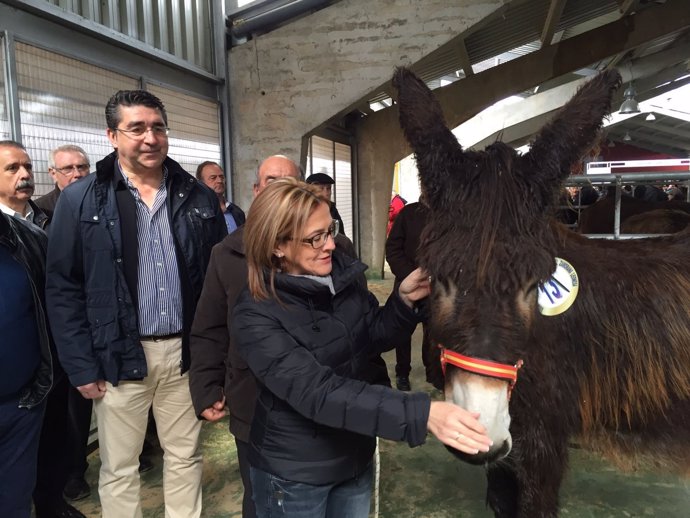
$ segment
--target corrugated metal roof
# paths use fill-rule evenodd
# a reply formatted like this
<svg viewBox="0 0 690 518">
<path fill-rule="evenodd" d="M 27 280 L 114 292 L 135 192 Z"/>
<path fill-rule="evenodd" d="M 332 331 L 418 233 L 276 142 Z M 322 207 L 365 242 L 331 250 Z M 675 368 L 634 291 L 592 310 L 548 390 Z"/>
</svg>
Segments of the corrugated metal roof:
<svg viewBox="0 0 690 518">
<path fill-rule="evenodd" d="M 539 49 L 541 34 L 548 12 L 551 0 L 526 0 L 511 3 L 496 13 L 488 20 L 482 23 L 482 28 L 469 35 L 464 41 L 473 69 L 476 73 Z M 614 21 L 620 17 L 617 0 L 568 0 L 557 27 L 557 31 L 565 31 L 563 37 L 570 37 L 583 31 L 580 27 L 585 23 L 588 30 Z M 415 72 L 433 88 L 439 86 L 439 79 L 444 77 L 453 78 L 462 67 L 457 50 L 452 44 L 448 44 L 428 56 L 414 68 Z M 384 91 L 370 98 L 369 103 L 379 102 L 389 96 Z"/>
</svg>

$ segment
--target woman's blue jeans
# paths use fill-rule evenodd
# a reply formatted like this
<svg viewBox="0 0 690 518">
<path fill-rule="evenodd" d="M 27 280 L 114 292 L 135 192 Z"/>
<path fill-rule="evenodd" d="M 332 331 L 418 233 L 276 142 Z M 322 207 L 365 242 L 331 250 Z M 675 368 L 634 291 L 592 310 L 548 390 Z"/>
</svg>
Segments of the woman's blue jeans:
<svg viewBox="0 0 690 518">
<path fill-rule="evenodd" d="M 338 484 L 324 485 L 313 485 L 285 480 L 279 477 L 251 467 L 250 472 L 257 518 L 275 518 L 279 517 L 296 518 L 365 518 L 369 516 L 372 487 L 373 470 L 371 465 L 357 478 L 350 479 Z"/>
</svg>

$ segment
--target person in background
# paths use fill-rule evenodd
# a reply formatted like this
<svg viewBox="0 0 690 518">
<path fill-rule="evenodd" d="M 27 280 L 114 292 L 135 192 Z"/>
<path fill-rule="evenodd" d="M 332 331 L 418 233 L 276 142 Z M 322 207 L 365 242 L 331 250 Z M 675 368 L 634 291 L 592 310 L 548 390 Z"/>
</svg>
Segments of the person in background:
<svg viewBox="0 0 690 518">
<path fill-rule="evenodd" d="M 392 272 L 395 276 L 394 291 L 398 289 L 401 282 L 419 266 L 416 258 L 422 231 L 426 225 L 428 211 L 425 205 L 419 201 L 405 205 L 395 220 L 386 241 L 385 250 L 386 259 Z M 395 345 L 396 355 L 396 386 L 399 390 L 408 391 L 412 389 L 409 378 L 411 370 L 411 340 L 408 338 Z M 438 357 L 434 359 L 430 344 L 426 325 L 423 319 L 423 331 L 422 354 L 423 363 L 427 372 L 427 380 L 430 380 L 429 371 L 432 361 L 438 361 Z"/>
<path fill-rule="evenodd" d="M 406 204 L 406 200 L 394 191 L 392 191 L 391 200 L 389 206 L 388 221 L 386 235 L 387 237 L 390 232 L 396 218 L 400 212 Z"/>
<path fill-rule="evenodd" d="M 58 147 L 50 151 L 48 162 L 49 167 L 48 171 L 55 183 L 54 189 L 36 200 L 36 205 L 51 219 L 61 192 L 69 185 L 81 179 L 89 174 L 90 168 L 90 161 L 85 151 L 80 147 L 75 145 L 67 144 Z"/>
<path fill-rule="evenodd" d="M 87 456 L 87 446 L 92 414 L 92 402 L 82 397 L 80 393 L 63 377 L 58 390 L 66 390 L 67 412 L 61 412 L 61 416 L 67 416 L 67 434 L 64 442 L 56 446 L 67 452 L 67 465 L 68 473 L 63 493 L 65 498 L 74 501 L 82 500 L 90 495 L 90 488 L 85 479 L 85 472 L 88 467 Z M 58 147 L 50 151 L 48 162 L 48 171 L 55 183 L 54 189 L 48 193 L 38 198 L 35 203 L 49 218 L 45 229 L 49 228 L 60 193 L 69 185 L 85 177 L 90 172 L 90 161 L 85 151 L 79 146 L 67 144 Z"/>
<path fill-rule="evenodd" d="M 82 518 L 85 516 L 64 500 L 63 493 L 68 477 L 69 447 L 70 434 L 68 412 L 68 402 L 69 384 L 57 359 L 52 364 L 52 383 L 42 411 L 45 415 L 38 442 L 38 454 L 33 497 L 37 518 Z M 33 169 L 31 159 L 22 145 L 13 141 L 2 141 L 0 145 L 0 210 L 10 216 L 45 229 L 50 220 L 30 198 L 34 191 Z M 44 264 L 43 256 L 40 263 Z"/>
<path fill-rule="evenodd" d="M 40 435 L 48 393 L 53 385 L 56 359 L 51 351 L 51 341 L 46 319 L 44 295 L 46 235 L 34 225 L 0 212 L 0 336 L 0 515 L 9 518 L 29 518 L 31 514 L 31 501 L 36 479 Z M 24 150 L 21 145 L 12 141 L 0 141 L 0 176 L 12 171 L 17 175 L 28 175 L 22 170 L 31 165 L 26 154 L 6 153 L 10 150 Z"/>
<path fill-rule="evenodd" d="M 200 419 L 216 422 L 230 412 L 229 431 L 234 435 L 240 472 L 244 488 L 242 518 L 252 518 L 256 517 L 249 475 L 249 464 L 247 458 L 249 431 L 256 399 L 256 383 L 244 360 L 238 355 L 234 343 L 230 338 L 230 315 L 239 294 L 247 283 L 247 267 L 244 252 L 244 225 L 228 236 L 212 250 L 206 278 L 196 311 L 190 338 L 191 365 L 190 372 L 190 388 L 196 412 Z M 286 156 L 276 155 L 265 159 L 258 168 L 253 189 L 255 198 L 268 185 L 275 180 L 286 177 L 300 178 L 300 167 Z"/>
<path fill-rule="evenodd" d="M 684 193 L 682 189 L 676 186 L 670 186 L 664 190 L 667 195 L 668 200 L 687 201 Z"/>
<path fill-rule="evenodd" d="M 245 219 L 245 215 L 240 207 L 226 200 L 226 180 L 222 169 L 216 162 L 206 161 L 198 165 L 196 172 L 196 178 L 216 193 L 227 225 L 228 234 L 232 233 L 239 227 L 244 224 Z"/>
<path fill-rule="evenodd" d="M 0 141 L 0 210 L 9 216 L 17 218 L 35 224 L 43 230 L 49 219 L 31 199 L 33 195 L 35 187 L 32 162 L 26 150 L 22 144 L 11 140 Z"/>
<path fill-rule="evenodd" d="M 201 516 L 201 488 L 202 460 L 199 451 L 200 422 L 196 418 L 190 396 L 187 372 L 189 365 L 189 332 L 211 249 L 228 233 L 215 195 L 168 157 L 167 115 L 161 100 L 146 90 L 126 90 L 115 93 L 106 104 L 106 134 L 115 151 L 97 163 L 96 172 L 62 192 L 56 206 L 48 249 L 46 291 L 50 321 L 60 358 L 71 382 L 86 399 L 93 399 L 97 418 L 100 458 L 99 495 L 104 518 L 141 518 L 139 463 L 150 407 L 154 414 L 164 457 L 163 487 L 166 518 L 192 518 Z"/>
<path fill-rule="evenodd" d="M 362 381 L 362 371 L 367 367 L 369 349 L 383 349 L 411 334 L 419 320 L 414 305 L 429 294 L 428 276 L 419 269 L 407 276 L 382 308 L 360 277 L 367 266 L 337 251 L 334 240 L 339 224 L 331 218 L 329 206 L 314 187 L 290 178 L 274 181 L 259 195 L 251 206 L 245 227 L 245 249 L 248 266 L 248 286 L 239 297 L 232 314 L 232 338 L 257 380 L 259 393 L 251 428 L 248 454 L 254 499 L 258 517 L 329 518 L 369 516 L 372 483 L 372 460 L 377 436 L 418 446 L 425 442 L 428 429 L 445 444 L 471 454 L 489 450 L 490 441 L 476 416 L 449 402 L 431 401 L 427 393 L 406 393 Z"/>
<path fill-rule="evenodd" d="M 649 202 L 657 202 L 668 201 L 668 197 L 666 193 L 660 187 L 653 185 L 638 185 L 634 187 L 633 196 L 638 199 Z"/>
<path fill-rule="evenodd" d="M 306 179 L 306 183 L 314 185 L 318 189 L 320 193 L 330 204 L 330 211 L 333 218 L 339 222 L 340 233 L 344 235 L 344 223 L 336 207 L 334 202 L 332 202 L 332 187 L 335 182 L 330 176 L 324 173 L 317 173 L 309 175 Z"/>
</svg>

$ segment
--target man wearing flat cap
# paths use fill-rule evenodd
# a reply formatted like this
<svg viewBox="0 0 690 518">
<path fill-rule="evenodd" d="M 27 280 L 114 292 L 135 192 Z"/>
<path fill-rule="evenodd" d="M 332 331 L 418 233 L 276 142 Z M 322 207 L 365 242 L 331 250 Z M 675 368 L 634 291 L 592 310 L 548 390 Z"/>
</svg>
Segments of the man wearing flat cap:
<svg viewBox="0 0 690 518">
<path fill-rule="evenodd" d="M 305 182 L 313 185 L 320 190 L 320 195 L 329 202 L 331 216 L 334 220 L 338 221 L 340 234 L 345 234 L 344 224 L 334 202 L 331 201 L 332 191 L 332 186 L 335 182 L 334 179 L 325 173 L 320 172 L 309 175 L 306 179 Z"/>
</svg>

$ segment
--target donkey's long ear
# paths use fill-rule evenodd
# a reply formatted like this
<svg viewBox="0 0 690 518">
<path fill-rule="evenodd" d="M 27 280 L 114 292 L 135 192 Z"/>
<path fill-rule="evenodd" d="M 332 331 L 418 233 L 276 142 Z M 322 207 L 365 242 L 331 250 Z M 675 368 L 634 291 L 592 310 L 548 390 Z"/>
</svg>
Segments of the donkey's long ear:
<svg viewBox="0 0 690 518">
<path fill-rule="evenodd" d="M 528 164 L 528 170 L 532 171 L 534 180 L 551 189 L 556 189 L 569 174 L 571 165 L 582 158 L 583 154 L 592 146 L 598 137 L 604 118 L 610 111 L 612 94 L 621 86 L 621 75 L 615 70 L 608 70 L 599 74 L 582 86 L 555 117 L 552 121 L 542 128 L 533 143 L 530 150 L 523 158 Z"/>
<path fill-rule="evenodd" d="M 462 148 L 457 139 L 447 127 L 440 105 L 429 88 L 407 68 L 397 68 L 393 77 L 392 84 L 398 91 L 399 118 L 401 127 L 415 154 L 421 182 L 429 203 L 433 206 L 436 197 L 448 183 L 448 177 L 462 154 Z"/>
</svg>

